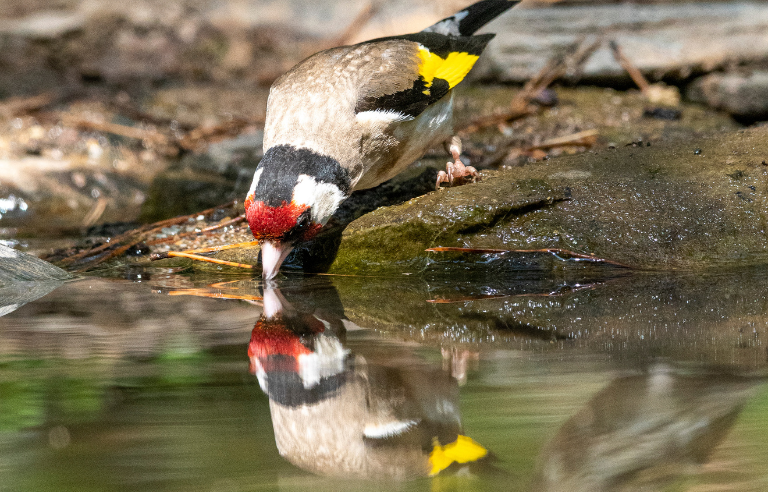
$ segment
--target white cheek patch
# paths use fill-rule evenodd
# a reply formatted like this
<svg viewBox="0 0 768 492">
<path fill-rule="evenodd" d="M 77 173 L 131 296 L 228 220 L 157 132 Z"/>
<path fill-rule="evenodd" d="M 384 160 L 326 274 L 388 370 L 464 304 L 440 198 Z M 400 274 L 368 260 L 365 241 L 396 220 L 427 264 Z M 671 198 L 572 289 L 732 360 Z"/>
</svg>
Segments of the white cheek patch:
<svg viewBox="0 0 768 492">
<path fill-rule="evenodd" d="M 342 346 L 337 338 L 320 334 L 315 338 L 314 343 L 313 352 L 309 354 L 302 354 L 297 357 L 299 368 L 298 374 L 302 381 L 304 388 L 310 388 L 316 386 L 322 379 L 334 376 L 343 372 L 345 367 L 344 363 L 347 356 L 350 352 Z"/>
<path fill-rule="evenodd" d="M 261 168 L 256 170 L 251 186 L 247 195 L 247 196 L 251 196 L 255 194 L 255 190 L 258 185 L 261 175 L 263 171 L 263 168 Z"/>
<path fill-rule="evenodd" d="M 305 174 L 300 174 L 294 188 L 292 197 L 293 203 L 311 206 L 311 217 L 313 222 L 324 225 L 337 209 L 340 203 L 346 198 L 343 192 L 335 184 L 316 181 L 313 177 Z"/>
</svg>

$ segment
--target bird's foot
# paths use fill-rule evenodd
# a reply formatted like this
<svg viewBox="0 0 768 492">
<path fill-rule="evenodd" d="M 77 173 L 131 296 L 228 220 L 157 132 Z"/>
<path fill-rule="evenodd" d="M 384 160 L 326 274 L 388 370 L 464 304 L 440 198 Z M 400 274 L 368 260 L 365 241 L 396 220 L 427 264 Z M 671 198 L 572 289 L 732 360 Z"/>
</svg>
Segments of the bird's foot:
<svg viewBox="0 0 768 492">
<path fill-rule="evenodd" d="M 446 171 L 439 171 L 437 176 L 436 187 L 439 190 L 441 183 L 445 182 L 452 186 L 458 186 L 472 182 L 478 181 L 480 178 L 478 171 L 472 166 L 465 166 L 460 159 L 461 149 L 461 143 L 457 136 L 451 140 L 450 151 L 454 161 L 446 163 Z"/>
</svg>

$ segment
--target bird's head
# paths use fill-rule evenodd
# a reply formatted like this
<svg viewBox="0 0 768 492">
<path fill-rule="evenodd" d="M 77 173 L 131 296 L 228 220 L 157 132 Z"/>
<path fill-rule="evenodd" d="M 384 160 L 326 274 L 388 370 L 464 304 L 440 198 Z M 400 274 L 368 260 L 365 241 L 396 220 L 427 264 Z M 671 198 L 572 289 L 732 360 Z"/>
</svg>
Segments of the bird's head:
<svg viewBox="0 0 768 492">
<path fill-rule="evenodd" d="M 260 241 L 262 254 L 263 276 L 267 280 L 275 277 L 281 264 L 298 242 L 307 241 L 316 235 L 322 225 L 312 220 L 312 211 L 311 206 L 297 203 L 293 201 L 289 203 L 285 201 L 276 206 L 271 206 L 249 194 L 245 201 L 246 216 L 251 230 L 255 238 Z"/>
<path fill-rule="evenodd" d="M 266 152 L 254 175 L 254 179 L 245 201 L 246 217 L 253 235 L 260 243 L 262 255 L 263 277 L 267 279 L 275 278 L 283 261 L 297 244 L 312 239 L 326 223 L 349 193 L 349 176 L 336 161 L 305 149 L 299 149 L 289 146 L 275 146 Z"/>
</svg>

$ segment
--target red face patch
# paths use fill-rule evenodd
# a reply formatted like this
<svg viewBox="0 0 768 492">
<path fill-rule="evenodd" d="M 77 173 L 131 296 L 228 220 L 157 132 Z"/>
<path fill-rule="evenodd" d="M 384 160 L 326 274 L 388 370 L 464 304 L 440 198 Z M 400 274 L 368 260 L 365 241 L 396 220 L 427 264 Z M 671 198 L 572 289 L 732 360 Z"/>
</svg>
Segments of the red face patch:
<svg viewBox="0 0 768 492">
<path fill-rule="evenodd" d="M 276 240 L 282 240 L 290 236 L 293 229 L 299 226 L 298 219 L 309 207 L 305 205 L 300 205 L 293 202 L 289 204 L 284 200 L 280 206 L 270 207 L 261 201 L 255 202 L 250 195 L 245 201 L 246 217 L 254 237 L 259 240 L 271 239 Z M 308 221 L 301 231 L 296 231 L 296 239 L 308 240 L 315 236 L 322 226 Z"/>
</svg>

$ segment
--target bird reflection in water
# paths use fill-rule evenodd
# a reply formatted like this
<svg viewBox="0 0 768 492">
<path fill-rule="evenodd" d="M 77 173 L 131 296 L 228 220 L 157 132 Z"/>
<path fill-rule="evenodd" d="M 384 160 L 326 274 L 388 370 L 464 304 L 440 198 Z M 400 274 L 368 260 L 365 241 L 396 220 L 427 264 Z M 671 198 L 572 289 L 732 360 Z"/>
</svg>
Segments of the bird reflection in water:
<svg viewBox="0 0 768 492">
<path fill-rule="evenodd" d="M 650 369 L 647 374 L 617 378 L 590 400 L 588 404 L 567 421 L 541 453 L 539 471 L 532 491 L 566 491 L 574 492 L 664 490 L 706 461 L 731 428 L 745 403 L 754 393 L 761 379 L 727 374 L 682 374 L 670 367 L 659 365 Z"/>
<path fill-rule="evenodd" d="M 262 389 L 268 395 L 277 448 L 281 456 L 300 468 L 322 475 L 367 478 L 407 479 L 436 474 L 448 469 L 459 469 L 482 460 L 489 454 L 481 445 L 463 434 L 458 405 L 458 383 L 449 373 L 428 364 L 403 347 L 393 345 L 384 349 L 380 343 L 376 345 L 376 354 L 353 353 L 344 346 L 347 331 L 359 329 L 344 317 L 343 309 L 333 286 L 324 289 L 314 286 L 311 291 L 289 292 L 292 302 L 288 302 L 280 290 L 266 286 L 264 292 L 264 313 L 254 327 L 249 347 L 250 366 Z"/>
</svg>

